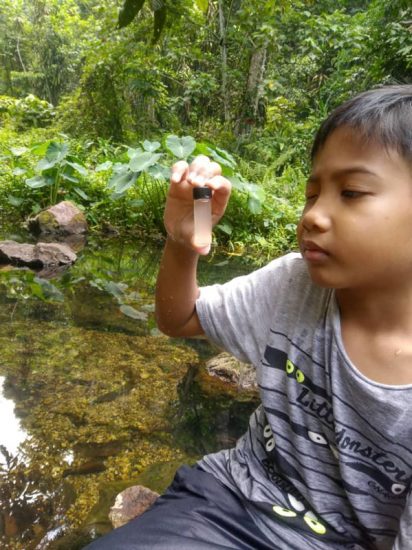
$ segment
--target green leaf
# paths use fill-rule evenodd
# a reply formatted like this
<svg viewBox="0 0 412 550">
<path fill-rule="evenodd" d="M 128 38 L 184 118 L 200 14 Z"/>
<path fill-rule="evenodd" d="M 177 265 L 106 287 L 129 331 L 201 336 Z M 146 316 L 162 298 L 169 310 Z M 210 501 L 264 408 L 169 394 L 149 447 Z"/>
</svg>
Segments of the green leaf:
<svg viewBox="0 0 412 550">
<path fill-rule="evenodd" d="M 46 157 L 49 161 L 53 161 L 60 162 L 66 157 L 69 152 L 69 144 L 64 142 L 63 143 L 59 142 L 52 141 L 47 148 Z"/>
<path fill-rule="evenodd" d="M 217 147 L 209 146 L 210 154 L 215 161 L 225 166 L 235 169 L 236 167 L 236 161 L 232 155 L 226 151 Z"/>
<path fill-rule="evenodd" d="M 147 172 L 155 179 L 168 181 L 170 178 L 170 172 L 171 172 L 170 168 L 159 164 L 156 164 L 148 168 Z"/>
<path fill-rule="evenodd" d="M 73 169 L 83 176 L 87 176 L 88 174 L 88 173 L 87 169 L 83 166 L 75 162 L 71 162 L 67 161 L 67 165 L 71 166 Z"/>
<path fill-rule="evenodd" d="M 258 185 L 251 183 L 245 182 L 244 185 L 244 190 L 247 192 L 257 200 L 261 202 L 264 202 L 265 198 L 265 192 L 263 188 Z"/>
<path fill-rule="evenodd" d="M 65 181 L 69 181 L 73 183 L 79 183 L 79 179 L 74 176 L 70 173 L 69 173 L 66 172 L 61 174 L 61 178 L 65 180 Z"/>
<path fill-rule="evenodd" d="M 137 178 L 137 174 L 133 172 L 128 171 L 125 173 L 114 174 L 109 181 L 109 188 L 114 190 L 117 195 L 121 195 L 125 193 L 135 182 Z"/>
<path fill-rule="evenodd" d="M 134 199 L 129 202 L 129 203 L 132 208 L 139 208 L 143 206 L 144 204 L 144 200 L 142 199 Z"/>
<path fill-rule="evenodd" d="M 231 235 L 233 230 L 232 226 L 228 223 L 221 223 L 216 226 L 216 230 L 217 229 L 228 235 Z"/>
<path fill-rule="evenodd" d="M 31 152 L 37 155 L 37 156 L 41 156 L 45 155 L 49 146 L 51 142 L 49 141 L 47 141 L 42 143 L 33 145 L 32 149 L 31 147 Z"/>
<path fill-rule="evenodd" d="M 11 147 L 10 150 L 13 155 L 17 157 L 21 156 L 28 151 L 28 148 L 24 147 Z"/>
<path fill-rule="evenodd" d="M 139 172 L 147 170 L 150 166 L 154 165 L 157 161 L 157 160 L 163 155 L 149 152 L 144 152 L 133 156 L 129 163 L 130 169 L 134 172 Z"/>
<path fill-rule="evenodd" d="M 30 292 L 31 290 L 32 295 L 44 301 L 46 301 L 46 297 L 44 294 L 42 289 L 40 285 L 33 282 L 29 284 Z"/>
<path fill-rule="evenodd" d="M 47 170 L 54 167 L 57 163 L 57 159 L 51 160 L 50 161 L 47 157 L 42 159 L 36 164 L 35 170 L 37 172 L 41 172 L 45 170 Z"/>
<path fill-rule="evenodd" d="M 157 150 L 161 145 L 161 143 L 157 141 L 151 142 L 147 140 L 145 140 L 142 145 L 143 145 L 144 150 L 148 152 L 153 152 Z"/>
<path fill-rule="evenodd" d="M 207 12 L 209 5 L 209 0 L 196 0 L 195 3 L 199 10 L 200 10 L 205 13 Z"/>
<path fill-rule="evenodd" d="M 63 302 L 64 300 L 64 296 L 60 290 L 54 285 L 50 281 L 37 277 L 34 278 L 34 283 L 40 286 L 43 295 L 43 299 L 47 299 L 49 300 Z M 36 290 L 33 287 L 32 290 Z"/>
<path fill-rule="evenodd" d="M 175 135 L 169 135 L 166 139 L 166 146 L 168 150 L 178 158 L 185 159 L 195 150 L 196 146 L 196 142 L 193 137 L 189 136 L 185 136 L 181 138 Z"/>
<path fill-rule="evenodd" d="M 75 187 L 74 186 L 73 191 L 77 194 L 82 198 L 86 200 L 90 200 L 89 196 L 81 189 L 77 187 Z"/>
<path fill-rule="evenodd" d="M 255 215 L 260 213 L 262 208 L 262 204 L 259 199 L 251 195 L 250 195 L 248 199 L 248 207 L 250 212 Z"/>
<path fill-rule="evenodd" d="M 18 167 L 17 167 L 13 169 L 12 174 L 15 176 L 20 176 L 26 173 L 27 171 L 28 170 Z"/>
<path fill-rule="evenodd" d="M 103 163 L 100 164 L 95 167 L 95 172 L 105 171 L 110 169 L 111 168 L 113 164 L 112 161 L 108 160 Z"/>
<path fill-rule="evenodd" d="M 10 195 L 7 198 L 8 203 L 12 205 L 13 206 L 19 207 L 24 201 L 24 199 Z"/>
<path fill-rule="evenodd" d="M 233 188 L 237 190 L 242 192 L 245 190 L 245 186 L 246 182 L 242 178 L 237 175 L 235 176 L 226 178 L 231 182 Z"/>
<path fill-rule="evenodd" d="M 121 163 L 117 162 L 118 163 L 113 164 L 113 173 L 116 174 L 122 174 L 129 171 L 129 167 L 128 164 Z"/>
<path fill-rule="evenodd" d="M 120 29 L 125 27 L 130 24 L 139 12 L 143 6 L 145 0 L 125 0 L 122 8 L 120 11 L 118 19 L 118 28 Z"/>
<path fill-rule="evenodd" d="M 109 293 L 119 301 L 119 303 L 122 303 L 124 296 L 124 292 L 127 288 L 127 285 L 123 283 L 116 283 L 112 281 L 104 281 L 103 284 L 104 290 Z"/>
<path fill-rule="evenodd" d="M 26 185 L 31 188 L 34 189 L 40 188 L 49 185 L 49 182 L 42 176 L 36 176 L 32 178 L 30 178 L 25 180 Z"/>
<path fill-rule="evenodd" d="M 147 320 L 147 313 L 143 312 L 137 310 L 131 306 L 123 304 L 119 308 L 122 313 L 127 316 L 131 318 L 136 320 L 140 320 L 144 321 Z"/>
<path fill-rule="evenodd" d="M 196 154 L 201 154 L 207 156 L 211 155 L 210 154 L 210 148 L 208 143 L 204 142 L 198 142 L 196 145 Z"/>
<path fill-rule="evenodd" d="M 140 154 L 144 152 L 142 148 L 138 147 L 139 148 L 128 148 L 127 153 L 127 154 L 130 160 L 131 159 L 135 156 Z"/>
<path fill-rule="evenodd" d="M 225 177 L 234 176 L 234 171 L 236 167 L 236 163 L 233 158 L 227 158 L 225 154 L 226 152 L 222 150 L 211 148 L 213 147 L 208 147 L 208 156 L 209 156 L 222 167 L 222 173 Z M 231 156 L 228 153 L 227 155 L 229 157 Z"/>
</svg>

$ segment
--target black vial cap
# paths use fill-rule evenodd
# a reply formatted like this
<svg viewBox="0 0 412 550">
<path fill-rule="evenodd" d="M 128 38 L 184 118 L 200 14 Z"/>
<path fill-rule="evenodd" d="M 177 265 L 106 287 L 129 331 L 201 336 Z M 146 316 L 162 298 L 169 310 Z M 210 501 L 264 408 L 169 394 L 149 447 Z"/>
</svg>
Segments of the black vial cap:
<svg viewBox="0 0 412 550">
<path fill-rule="evenodd" d="M 193 198 L 194 200 L 201 199 L 210 199 L 212 196 L 212 192 L 211 188 L 204 186 L 200 187 L 194 187 L 193 190 Z"/>
</svg>

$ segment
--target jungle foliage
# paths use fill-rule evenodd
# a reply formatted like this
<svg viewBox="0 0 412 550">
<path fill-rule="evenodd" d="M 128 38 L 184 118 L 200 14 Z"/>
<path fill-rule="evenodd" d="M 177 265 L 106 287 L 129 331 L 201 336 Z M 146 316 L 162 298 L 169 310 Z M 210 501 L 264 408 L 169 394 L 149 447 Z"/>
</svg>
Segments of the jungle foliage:
<svg viewBox="0 0 412 550">
<path fill-rule="evenodd" d="M 294 0 L 63 0 L 4 0 L 0 8 L 0 97 L 1 145 L 0 195 L 3 213 L 26 215 L 67 193 L 85 208 L 96 227 L 104 221 L 131 230 L 136 224 L 148 233 L 162 231 L 161 213 L 164 196 L 164 170 L 173 157 L 166 144 L 169 135 L 185 136 L 200 144 L 233 163 L 231 175 L 239 182 L 225 221 L 216 233 L 234 251 L 245 244 L 276 253 L 294 246 L 294 228 L 301 204 L 301 192 L 308 169 L 308 149 L 317 126 L 331 108 L 355 92 L 386 83 L 410 83 L 412 64 L 412 9 L 408 0 Z M 44 170 L 36 171 L 37 155 L 41 143 L 67 144 L 71 152 Z M 134 170 L 138 163 L 162 153 L 163 169 L 156 171 L 157 160 L 142 170 Z M 146 150 L 144 143 L 159 143 L 160 149 Z M 130 151 L 140 151 L 140 160 L 133 160 Z"/>
</svg>

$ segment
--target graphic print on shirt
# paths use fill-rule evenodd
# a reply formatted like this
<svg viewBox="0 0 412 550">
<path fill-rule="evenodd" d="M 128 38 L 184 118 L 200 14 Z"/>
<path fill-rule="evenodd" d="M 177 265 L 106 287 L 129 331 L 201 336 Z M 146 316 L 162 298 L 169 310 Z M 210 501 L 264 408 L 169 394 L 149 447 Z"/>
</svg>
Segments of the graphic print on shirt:
<svg viewBox="0 0 412 550">
<path fill-rule="evenodd" d="M 305 368 L 305 361 L 298 365 L 297 361 L 293 362 L 284 351 L 267 346 L 264 355 L 264 366 L 280 370 L 287 379 L 287 386 L 292 390 L 288 394 L 294 405 L 305 412 L 305 421 L 295 421 L 284 407 L 269 406 L 264 403 L 265 412 L 271 420 L 272 427 L 265 418 L 262 433 L 266 457 L 261 463 L 268 475 L 281 491 L 285 501 L 284 506 L 273 505 L 272 512 L 288 523 L 304 528 L 304 524 L 314 534 L 327 538 L 328 524 L 316 516 L 307 503 L 302 502 L 302 497 L 293 493 L 294 481 L 305 486 L 304 467 L 296 466 L 277 446 L 276 436 L 272 431 L 277 422 L 286 423 L 290 431 L 299 438 L 314 446 L 313 457 L 319 456 L 319 446 L 325 449 L 324 458 L 336 463 L 336 476 L 327 476 L 336 486 L 337 491 L 345 490 L 346 494 L 371 496 L 402 507 L 406 495 L 411 485 L 410 470 L 401 463 L 396 461 L 396 456 L 387 453 L 379 445 L 374 446 L 373 441 L 365 440 L 356 429 L 352 430 L 349 426 L 335 426 L 332 405 L 326 389 L 316 383 Z M 347 469 L 352 470 L 354 475 L 347 475 L 345 479 L 354 481 L 344 481 L 339 474 L 338 462 Z M 292 492 L 277 482 L 284 477 L 292 482 Z"/>
</svg>

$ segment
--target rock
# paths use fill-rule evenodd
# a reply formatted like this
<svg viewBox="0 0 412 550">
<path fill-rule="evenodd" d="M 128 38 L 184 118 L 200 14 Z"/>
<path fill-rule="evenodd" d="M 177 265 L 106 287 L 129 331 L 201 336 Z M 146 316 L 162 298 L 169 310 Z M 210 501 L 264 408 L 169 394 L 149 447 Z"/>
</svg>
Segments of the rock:
<svg viewBox="0 0 412 550">
<path fill-rule="evenodd" d="M 237 439 L 243 435 L 247 429 L 249 417 L 260 403 L 259 392 L 255 386 L 239 388 L 237 381 L 233 382 L 235 375 L 230 371 L 232 378 L 228 378 L 228 374 L 223 370 L 217 374 L 211 375 L 204 366 L 193 365 L 188 371 L 179 388 L 180 413 L 178 426 L 175 431 L 177 441 L 186 447 L 190 445 L 190 452 L 204 455 L 222 449 L 232 447 L 236 444 Z"/>
<path fill-rule="evenodd" d="M 256 370 L 252 365 L 241 362 L 228 353 L 224 352 L 209 360 L 206 364 L 206 369 L 209 374 L 236 386 L 239 390 L 247 390 L 257 388 L 256 375 Z"/>
<path fill-rule="evenodd" d="M 98 501 L 94 506 L 90 512 L 81 528 L 82 532 L 87 533 L 97 533 L 102 534 L 110 530 L 112 526 L 109 520 L 109 512 L 115 501 L 117 495 L 130 487 L 137 486 L 143 486 L 150 489 L 155 494 L 162 494 L 173 480 L 176 470 L 184 463 L 193 464 L 201 456 L 194 458 L 187 457 L 187 460 L 174 460 L 165 462 L 161 462 L 150 465 L 145 470 L 135 477 L 130 479 L 112 482 L 102 481 L 99 486 L 99 496 Z"/>
<path fill-rule="evenodd" d="M 34 255 L 34 245 L 30 244 L 21 244 L 14 241 L 2 241 L 0 244 L 0 263 L 4 264 L 25 265 L 33 267 L 42 267 L 42 265 Z"/>
<path fill-rule="evenodd" d="M 0 263 L 7 264 L 11 264 L 19 266 L 26 266 L 34 268 L 41 268 L 45 266 L 54 266 L 71 264 L 75 262 L 77 258 L 76 254 L 66 245 L 59 243 L 39 243 L 35 245 L 18 243 L 14 241 L 2 241 L 0 244 Z"/>
<path fill-rule="evenodd" d="M 156 501 L 160 494 L 141 485 L 137 485 L 126 489 L 117 495 L 114 505 L 110 510 L 109 515 L 111 521 L 114 528 L 120 527 L 144 512 Z"/>
<path fill-rule="evenodd" d="M 36 257 L 44 266 L 72 264 L 76 261 L 77 257 L 73 250 L 68 245 L 60 243 L 47 243 L 39 242 L 34 248 Z"/>
<path fill-rule="evenodd" d="M 86 233 L 88 229 L 86 219 L 82 211 L 70 201 L 63 201 L 41 212 L 33 218 L 29 219 L 28 223 L 29 229 L 35 233 L 79 234 Z"/>
</svg>

